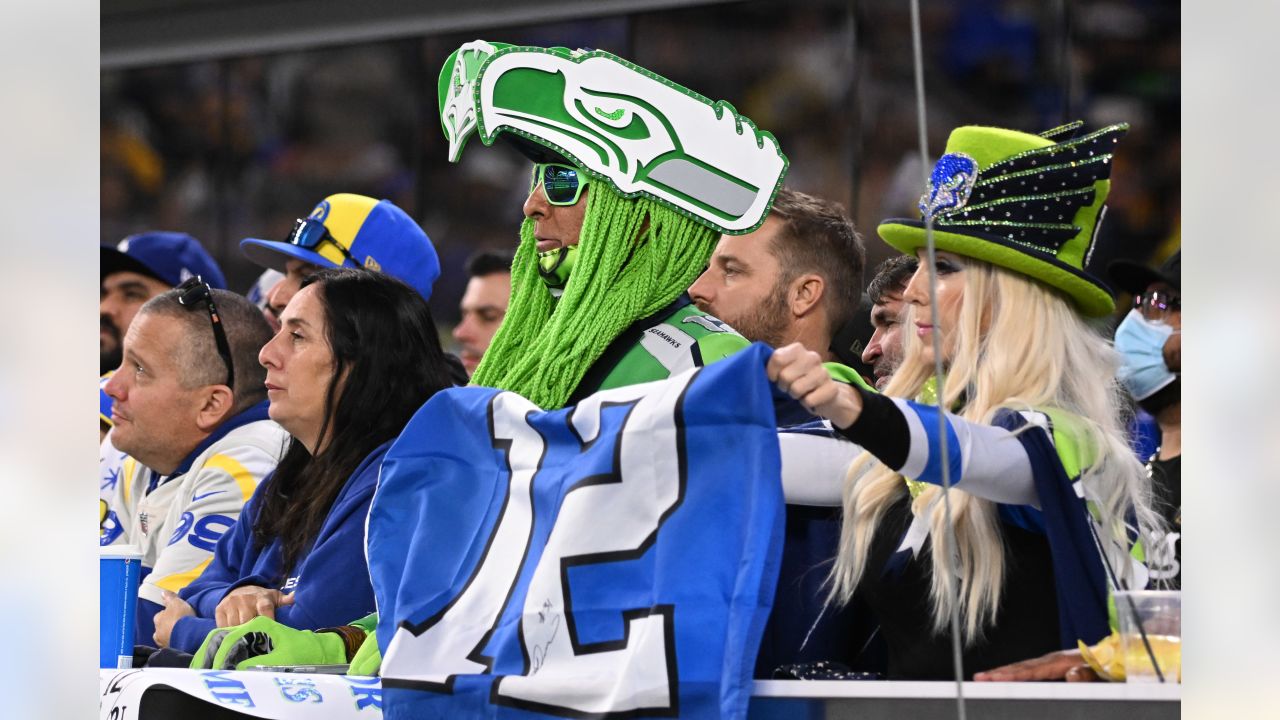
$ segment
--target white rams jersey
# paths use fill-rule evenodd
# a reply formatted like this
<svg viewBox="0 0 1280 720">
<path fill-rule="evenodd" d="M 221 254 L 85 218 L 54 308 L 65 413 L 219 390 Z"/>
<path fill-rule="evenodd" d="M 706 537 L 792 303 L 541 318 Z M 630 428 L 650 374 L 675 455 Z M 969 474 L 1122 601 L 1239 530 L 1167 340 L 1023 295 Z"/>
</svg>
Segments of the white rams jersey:
<svg viewBox="0 0 1280 720">
<path fill-rule="evenodd" d="M 102 545 L 128 545 L 129 541 L 124 524 L 120 522 L 122 508 L 116 505 L 124 461 L 127 455 L 114 447 L 110 431 L 100 444 L 100 539 Z"/>
<path fill-rule="evenodd" d="M 100 539 L 102 545 L 131 544 L 141 548 L 143 576 L 139 592 L 140 598 L 163 605 L 161 590 L 176 592 L 200 575 L 210 562 L 216 544 L 226 530 L 232 527 L 259 483 L 276 467 L 286 446 L 287 433 L 272 420 L 256 420 L 233 429 L 198 455 L 185 473 L 172 477 L 163 477 L 126 455 L 110 499 L 104 500 L 101 511 L 103 522 Z"/>
</svg>

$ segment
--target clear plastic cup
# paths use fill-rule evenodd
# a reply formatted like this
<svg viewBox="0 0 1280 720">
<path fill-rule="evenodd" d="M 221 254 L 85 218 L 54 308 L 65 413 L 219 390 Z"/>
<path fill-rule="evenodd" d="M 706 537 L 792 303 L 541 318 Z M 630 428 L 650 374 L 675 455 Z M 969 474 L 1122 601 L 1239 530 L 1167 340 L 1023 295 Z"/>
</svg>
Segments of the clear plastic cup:
<svg viewBox="0 0 1280 720">
<path fill-rule="evenodd" d="M 1148 591 L 1121 591 L 1114 594 L 1119 623 L 1121 657 L 1125 668 L 1126 681 L 1136 683 L 1181 682 L 1181 591 Z"/>
</svg>

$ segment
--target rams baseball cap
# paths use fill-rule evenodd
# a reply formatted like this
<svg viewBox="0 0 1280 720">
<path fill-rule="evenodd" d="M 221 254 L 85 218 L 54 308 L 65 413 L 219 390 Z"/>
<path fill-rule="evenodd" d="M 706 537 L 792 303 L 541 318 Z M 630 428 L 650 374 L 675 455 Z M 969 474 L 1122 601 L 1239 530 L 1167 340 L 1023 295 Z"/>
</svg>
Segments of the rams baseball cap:
<svg viewBox="0 0 1280 720">
<path fill-rule="evenodd" d="M 213 288 L 226 289 L 225 277 L 217 263 L 194 237 L 186 233 L 157 231 L 137 234 L 127 237 L 114 246 L 100 245 L 100 280 L 113 273 L 124 271 L 135 272 L 155 278 L 171 286 L 176 286 L 193 276 L 199 276 Z"/>
<path fill-rule="evenodd" d="M 377 200 L 361 195 L 342 193 L 328 196 L 314 208 L 308 217 L 299 219 L 288 237 L 283 241 L 246 238 L 241 241 L 242 252 L 257 265 L 285 272 L 287 260 L 296 259 L 322 267 L 363 267 L 392 275 L 413 287 L 426 299 L 430 298 L 432 287 L 440 272 L 438 256 L 429 237 L 409 215 L 388 200 Z"/>
</svg>

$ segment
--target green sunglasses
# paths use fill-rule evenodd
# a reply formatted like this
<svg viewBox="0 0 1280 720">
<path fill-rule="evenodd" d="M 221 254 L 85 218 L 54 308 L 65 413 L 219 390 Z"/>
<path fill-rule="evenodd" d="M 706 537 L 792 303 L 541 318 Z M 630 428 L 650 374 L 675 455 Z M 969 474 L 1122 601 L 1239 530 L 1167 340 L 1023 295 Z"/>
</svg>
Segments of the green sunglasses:
<svg viewBox="0 0 1280 720">
<path fill-rule="evenodd" d="M 552 206 L 572 206 L 578 202 L 584 189 L 590 182 L 588 177 L 573 166 L 555 163 L 536 163 L 533 168 L 533 174 L 530 189 L 531 193 L 541 184 L 547 201 Z"/>
</svg>

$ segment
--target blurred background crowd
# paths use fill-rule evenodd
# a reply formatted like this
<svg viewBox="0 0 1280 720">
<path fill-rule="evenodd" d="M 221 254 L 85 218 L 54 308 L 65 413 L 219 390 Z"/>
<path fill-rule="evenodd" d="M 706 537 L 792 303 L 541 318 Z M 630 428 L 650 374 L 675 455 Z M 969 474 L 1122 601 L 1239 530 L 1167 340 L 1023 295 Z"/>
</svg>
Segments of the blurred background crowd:
<svg viewBox="0 0 1280 720">
<path fill-rule="evenodd" d="M 843 203 L 868 239 L 881 218 L 915 215 L 921 179 L 908 3 L 886 0 L 778 2 L 751 0 L 514 27 L 504 27 L 158 65 L 106 67 L 101 74 L 101 243 L 114 243 L 131 233 L 159 229 L 187 231 L 199 239 L 223 268 L 230 290 L 248 291 L 261 271 L 238 251 L 241 237 L 285 238 L 299 214 L 336 190 L 390 199 L 422 224 L 439 252 L 442 270 L 430 303 L 443 335 L 458 321 L 466 257 L 480 248 L 514 248 L 527 175 L 515 153 L 470 153 L 456 166 L 448 165 L 436 107 L 436 78 L 448 52 L 474 37 L 506 42 L 607 49 L 717 99 L 733 99 L 739 111 L 776 136 L 791 162 L 787 186 Z M 1122 256 L 1155 265 L 1177 249 L 1180 239 L 1180 7 L 1155 0 L 926 0 L 921 3 L 930 154 L 940 154 L 950 129 L 963 124 L 989 124 L 1035 132 L 1078 118 L 1091 128 L 1124 120 L 1134 127 L 1116 157 L 1109 211 L 1089 267 L 1101 277 L 1108 262 Z M 893 251 L 871 239 L 867 267 L 874 267 Z"/>
<path fill-rule="evenodd" d="M 1119 294 L 1112 320 L 1123 318 L 1114 338 L 1124 362 L 1119 380 L 1146 413 L 1120 444 L 1134 485 L 1145 462 L 1144 488 L 1151 487 L 1171 516 L 1158 522 L 1180 529 L 1180 9 L 1167 3 L 1116 0 L 922 0 L 923 64 L 914 60 L 911 4 L 889 0 L 692 2 L 656 9 L 654 1 L 620 4 L 617 13 L 573 12 L 573 0 L 551 0 L 556 19 L 541 24 L 492 13 L 509 0 L 490 0 L 469 24 L 250 43 L 238 49 L 121 60 L 109 52 L 111 23 L 104 21 L 104 65 L 101 71 L 102 369 L 136 367 L 104 378 L 100 470 L 102 545 L 150 536 L 153 511 L 126 506 L 176 477 L 192 481 L 205 467 L 175 462 L 205 445 L 175 442 L 150 459 L 141 454 L 155 449 L 139 440 L 161 434 L 145 430 L 148 421 L 169 430 L 180 425 L 147 400 L 157 352 L 144 362 L 139 349 L 176 343 L 177 334 L 129 322 L 145 295 L 163 294 L 187 309 L 205 302 L 227 374 L 225 387 L 236 390 L 233 373 L 265 368 L 269 378 L 241 382 L 258 392 L 273 392 L 270 416 L 304 446 L 307 427 L 290 427 L 289 403 L 308 395 L 298 371 L 291 387 L 285 362 L 267 342 L 224 337 L 220 316 L 239 306 L 247 319 L 236 327 L 283 323 L 293 331 L 316 294 L 302 279 L 345 259 L 408 281 L 432 311 L 419 339 L 439 361 L 426 391 L 466 382 L 512 390 L 491 369 L 511 356 L 491 351 L 486 365 L 476 366 L 506 310 L 512 289 L 511 256 L 524 215 L 557 232 L 554 214 L 577 212 L 578 227 L 563 238 L 537 236 L 540 243 L 577 243 L 588 208 L 575 210 L 583 187 L 573 166 L 571 200 L 553 196 L 552 170 L 539 164 L 541 192 L 530 187 L 527 160 L 515 152 L 472 152 L 448 164 L 440 128 L 438 74 L 452 50 L 476 38 L 518 45 L 561 46 L 612 51 L 655 73 L 724 101 L 776 138 L 790 160 L 773 215 L 795 223 L 794 213 L 819 213 L 819 219 L 837 216 L 846 243 L 816 246 L 828 225 L 807 232 L 805 248 L 821 247 L 821 266 L 856 270 L 841 303 L 852 309 L 864 297 L 855 319 L 795 326 L 823 328 L 812 337 L 747 326 L 757 316 L 716 300 L 714 279 L 689 284 L 706 261 L 690 262 L 672 296 L 687 291 L 699 312 L 713 313 L 753 340 L 799 339 L 806 349 L 829 351 L 867 379 L 886 381 L 904 355 L 889 350 L 897 309 L 923 296 L 912 262 L 893 269 L 894 250 L 877 238 L 876 225 L 888 218 L 917 218 L 923 180 L 957 126 L 989 125 L 1035 133 L 1081 120 L 1089 130 L 1124 122 L 1132 126 L 1108 171 L 1112 186 L 1104 221 L 1091 237 L 1092 220 L 1076 231 L 1087 242 L 1083 271 L 1108 280 Z M 197 608 L 192 571 L 159 573 L 160 559 L 143 560 L 157 579 L 140 592 L 138 643 L 182 654 L 174 663 L 185 667 L 232 593 L 215 606 Z M 988 680 L 1012 659 L 1056 662 L 1059 652 L 1036 658 L 1045 642 L 974 662 Z M 190 545 L 211 553 L 205 520 L 243 529 L 238 507 L 202 516 Z M 1176 558 L 1180 533 L 1164 533 L 1174 561 L 1155 563 L 1150 578 L 1180 583 L 1180 564 Z M 199 14 L 201 0 L 127 0 L 125 5 Z M 280 463 L 271 483 L 302 482 L 299 461 L 267 457 L 264 474 Z M 762 653 L 756 671 L 764 678 L 800 655 Z M 266 413 L 262 396 L 235 395 L 231 414 Z M 859 245 L 839 207 L 821 216 L 819 198 L 845 207 L 866 241 Z M 374 476 L 346 467 L 323 481 L 365 482 Z M 305 357 L 306 333 L 280 332 L 276 337 Z M 271 535 L 304 546 L 314 538 L 294 528 Z M 801 263 L 782 251 L 775 263 L 781 278 Z M 542 407 L 563 407 L 579 376 Z M 323 431 L 312 437 L 306 452 L 325 458 Z M 835 548 L 834 537 L 812 543 L 824 562 Z M 926 158 L 920 148 L 919 107 L 926 106 Z M 753 295 L 752 300 L 782 294 L 790 278 Z M 810 617 L 780 602 L 773 617 Z M 351 449 L 352 458 L 374 458 L 386 448 Z M 363 343 L 372 358 L 395 343 Z M 117 351 L 128 328 L 130 349 L 122 365 Z M 793 317 L 774 306 L 764 305 L 759 315 Z M 307 0 L 301 7 L 337 7 L 326 0 Z M 798 608 L 820 593 L 802 588 Z M 249 354 L 233 363 L 228 343 Z M 174 491 L 194 500 L 220 494 Z M 318 414 L 306 416 L 317 428 L 330 428 Z M 916 69 L 923 69 L 924 97 L 918 94 Z M 1053 366 L 1078 371 L 1077 358 Z M 330 397 L 344 380 L 326 380 Z M 334 619 L 343 622 L 364 613 L 353 610 Z M 1111 366 L 1093 368 L 1100 383 Z M 369 372 L 360 377 L 398 376 L 401 373 Z M 278 11 L 288 0 L 263 0 Z M 342 285 L 342 274 L 317 276 Z M 563 359 L 547 344 L 546 359 Z M 1038 679 L 1061 678 L 1059 668 Z M 194 326 L 208 340 L 202 318 Z M 715 276 L 715 255 L 705 275 Z"/>
</svg>

